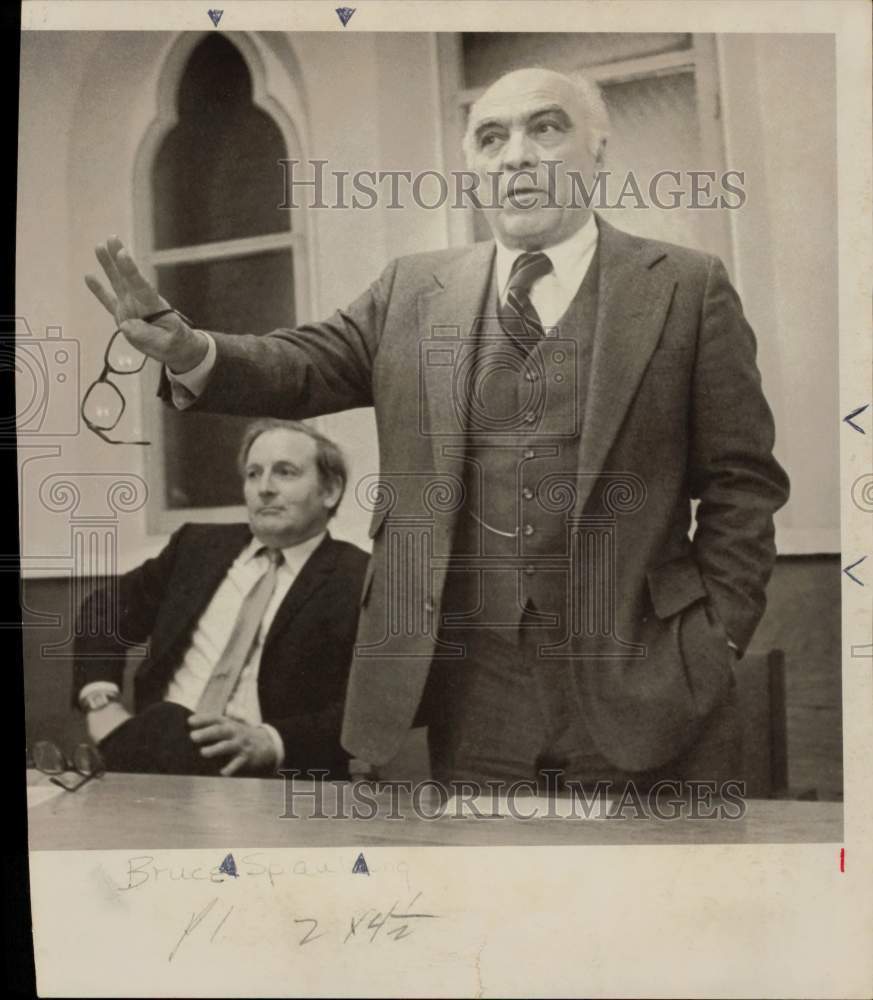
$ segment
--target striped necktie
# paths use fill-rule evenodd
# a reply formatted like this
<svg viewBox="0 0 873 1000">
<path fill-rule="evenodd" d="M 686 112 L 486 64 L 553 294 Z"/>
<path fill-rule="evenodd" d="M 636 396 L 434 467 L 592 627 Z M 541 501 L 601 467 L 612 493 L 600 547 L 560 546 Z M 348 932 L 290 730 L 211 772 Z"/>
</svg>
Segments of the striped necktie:
<svg viewBox="0 0 873 1000">
<path fill-rule="evenodd" d="M 511 268 L 505 303 L 499 303 L 498 313 L 501 325 L 504 331 L 524 354 L 528 354 L 538 340 L 543 339 L 544 333 L 540 318 L 530 299 L 530 291 L 535 281 L 554 270 L 552 263 L 547 255 L 541 252 L 526 252 L 517 257 Z"/>
<path fill-rule="evenodd" d="M 278 567 L 284 558 L 282 550 L 265 548 L 259 550 L 258 555 L 265 553 L 270 561 L 267 570 L 244 599 L 228 642 L 212 672 L 197 706 L 197 714 L 223 715 L 249 656 L 268 605 L 275 589 Z"/>
</svg>

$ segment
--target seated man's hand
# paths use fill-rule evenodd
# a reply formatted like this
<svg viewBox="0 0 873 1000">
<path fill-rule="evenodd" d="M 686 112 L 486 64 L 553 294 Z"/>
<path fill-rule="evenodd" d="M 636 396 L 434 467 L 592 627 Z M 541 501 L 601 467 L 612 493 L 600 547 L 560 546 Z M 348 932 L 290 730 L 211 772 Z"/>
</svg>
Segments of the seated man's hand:
<svg viewBox="0 0 873 1000">
<path fill-rule="evenodd" d="M 88 712 L 86 718 L 86 724 L 88 735 L 95 744 L 100 742 L 132 716 L 118 701 L 111 701 L 103 707 Z"/>
<path fill-rule="evenodd" d="M 199 746 L 201 755 L 207 758 L 230 756 L 230 760 L 219 772 L 224 776 L 230 776 L 243 768 L 247 771 L 265 771 L 276 765 L 276 751 L 272 740 L 264 728 L 247 724 L 224 716 L 210 715 L 200 715 L 195 713 L 188 718 L 188 723 L 192 730 L 190 735 L 193 742 Z"/>
<path fill-rule="evenodd" d="M 85 276 L 85 284 L 110 314 L 130 344 L 140 352 L 165 364 L 175 373 L 183 373 L 197 366 L 207 353 L 209 340 L 191 328 L 177 312 L 170 312 L 149 323 L 142 318 L 171 308 L 169 304 L 142 274 L 131 256 L 116 236 L 96 248 L 96 256 L 111 286 L 111 291 L 105 287 L 99 279 L 90 274 Z"/>
</svg>

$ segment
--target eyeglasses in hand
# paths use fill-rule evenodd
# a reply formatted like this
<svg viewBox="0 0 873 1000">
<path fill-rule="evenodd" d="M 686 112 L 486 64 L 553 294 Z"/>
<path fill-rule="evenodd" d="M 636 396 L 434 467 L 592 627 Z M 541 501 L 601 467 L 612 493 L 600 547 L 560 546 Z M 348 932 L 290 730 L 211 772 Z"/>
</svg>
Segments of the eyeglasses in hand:
<svg viewBox="0 0 873 1000">
<path fill-rule="evenodd" d="M 115 445 L 148 445 L 152 442 L 141 440 L 123 440 L 111 437 L 109 433 L 117 427 L 126 409 L 126 400 L 120 388 L 111 380 L 111 376 L 135 375 L 142 371 L 148 359 L 146 355 L 131 346 L 120 329 L 116 329 L 106 348 L 103 368 L 99 376 L 90 386 L 83 397 L 80 411 L 83 422 L 94 433 L 107 443 Z M 152 322 L 171 313 L 183 314 L 174 309 L 165 309 L 141 318 L 146 322 Z"/>
</svg>

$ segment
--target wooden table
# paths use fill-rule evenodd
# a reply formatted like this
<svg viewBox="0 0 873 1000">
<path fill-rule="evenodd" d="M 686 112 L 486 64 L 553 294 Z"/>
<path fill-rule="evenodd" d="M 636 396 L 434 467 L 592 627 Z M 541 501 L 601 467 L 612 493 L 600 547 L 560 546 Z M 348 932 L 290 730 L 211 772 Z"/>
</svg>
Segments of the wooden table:
<svg viewBox="0 0 873 1000">
<path fill-rule="evenodd" d="M 377 792 L 378 816 L 372 819 L 334 819 L 339 797 L 351 802 L 349 784 L 326 785 L 322 791 L 322 818 L 312 818 L 315 785 L 296 781 L 290 809 L 286 802 L 286 782 L 270 779 L 108 774 L 85 785 L 74 793 L 62 792 L 28 809 L 30 850 L 153 849 L 208 847 L 337 847 L 375 845 L 554 845 L 728 843 L 839 843 L 842 839 L 842 803 L 765 800 L 748 800 L 743 818 L 726 819 L 634 817 L 632 808 L 624 811 L 627 818 L 479 818 L 454 815 L 455 809 L 432 821 L 415 815 L 409 793 Z M 28 772 L 28 787 L 42 789 L 49 779 L 36 772 Z M 421 799 L 427 811 L 436 812 L 434 798 Z"/>
</svg>

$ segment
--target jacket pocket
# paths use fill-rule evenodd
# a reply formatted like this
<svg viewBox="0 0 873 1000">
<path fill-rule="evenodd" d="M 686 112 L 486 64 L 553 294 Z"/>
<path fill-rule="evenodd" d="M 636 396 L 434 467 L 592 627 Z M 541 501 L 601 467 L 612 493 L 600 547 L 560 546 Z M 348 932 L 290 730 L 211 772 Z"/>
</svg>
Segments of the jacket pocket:
<svg viewBox="0 0 873 1000">
<path fill-rule="evenodd" d="M 727 636 L 719 622 L 710 620 L 706 607 L 700 604 L 685 611 L 679 622 L 680 653 L 698 713 L 702 716 L 708 715 L 724 698 L 735 680 L 732 663 L 733 655 L 727 643 Z"/>
<path fill-rule="evenodd" d="M 682 556 L 651 569 L 646 573 L 650 597 L 655 615 L 660 619 L 669 618 L 698 601 L 708 597 L 699 569 L 691 556 Z"/>
</svg>

